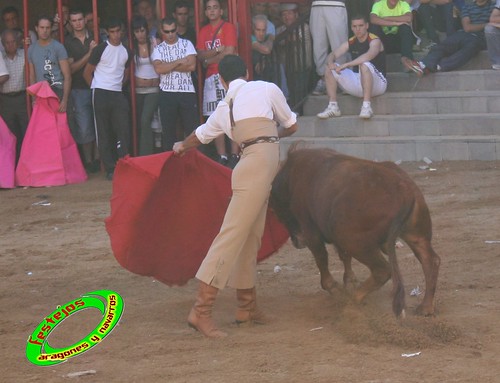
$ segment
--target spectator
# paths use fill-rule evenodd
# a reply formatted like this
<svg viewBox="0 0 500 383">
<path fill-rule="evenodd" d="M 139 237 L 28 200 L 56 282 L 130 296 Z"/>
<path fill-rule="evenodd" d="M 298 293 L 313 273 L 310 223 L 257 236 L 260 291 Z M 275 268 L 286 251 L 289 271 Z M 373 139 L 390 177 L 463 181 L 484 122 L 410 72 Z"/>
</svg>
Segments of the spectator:
<svg viewBox="0 0 500 383">
<path fill-rule="evenodd" d="M 90 11 L 85 13 L 85 22 L 87 30 L 91 31 L 92 33 L 94 30 L 94 20 L 93 13 L 94 12 Z M 107 33 L 105 28 L 101 28 L 99 24 L 100 24 L 100 19 L 98 16 L 97 20 L 99 27 L 98 26 L 99 34 L 99 42 L 102 42 L 107 40 Z"/>
<path fill-rule="evenodd" d="M 38 36 L 38 40 L 29 47 L 28 52 L 30 84 L 42 81 L 47 81 L 60 100 L 59 112 L 64 113 L 68 110 L 70 111 L 72 107 L 67 105 L 70 101 L 71 83 L 71 72 L 69 63 L 67 53 L 63 45 L 51 37 L 52 20 L 47 16 L 40 16 L 35 27 Z"/>
<path fill-rule="evenodd" d="M 70 68 L 72 76 L 72 84 L 71 95 L 73 106 L 73 112 L 68 122 L 74 139 L 79 146 L 80 152 L 85 169 L 91 173 L 99 171 L 100 163 L 97 159 L 97 153 L 94 120 L 92 104 L 92 95 L 89 86 L 83 77 L 84 68 L 89 60 L 92 51 L 97 45 L 93 38 L 91 32 L 87 30 L 83 12 L 79 10 L 71 10 L 69 17 L 69 21 L 71 25 L 72 31 L 65 39 L 65 47 L 68 53 Z"/>
<path fill-rule="evenodd" d="M 191 75 L 196 66 L 196 51 L 190 40 L 177 37 L 177 26 L 174 18 L 164 18 L 161 23 L 161 30 L 164 35 L 164 41 L 155 48 L 152 58 L 155 70 L 160 76 L 160 118 L 162 125 L 162 142 L 163 150 L 170 151 L 177 140 L 176 124 L 178 116 L 180 117 L 185 138 L 199 125 L 198 105 L 197 98 Z"/>
<path fill-rule="evenodd" d="M 384 47 L 380 39 L 375 35 L 368 32 L 369 24 L 365 16 L 359 15 L 351 18 L 351 29 L 354 35 L 328 56 L 325 74 L 326 86 L 329 99 L 329 104 L 325 110 L 316 116 L 323 119 L 342 115 L 337 102 L 337 86 L 341 87 L 345 92 L 354 96 L 363 98 L 363 103 L 359 117 L 365 119 L 372 118 L 371 98 L 385 93 L 387 86 L 387 81 L 385 77 L 385 56 Z M 336 59 L 348 53 L 351 55 L 352 61 L 342 64 L 337 64 Z"/>
<path fill-rule="evenodd" d="M 177 28 L 177 35 L 181 38 L 189 40 L 196 47 L 196 33 L 193 27 L 189 25 L 189 16 L 190 8 L 188 3 L 184 0 L 177 0 L 174 5 L 174 11 L 172 15 L 176 22 Z"/>
<path fill-rule="evenodd" d="M 53 20 L 52 31 L 52 37 L 56 40 L 61 41 L 59 34 L 59 25 L 61 21 L 63 23 L 63 27 L 64 39 L 66 39 L 72 32 L 72 28 L 69 22 L 69 7 L 66 5 L 62 5 L 62 19 L 59 15 L 57 9 L 56 10 L 55 15 Z"/>
<path fill-rule="evenodd" d="M 153 51 L 156 45 L 156 39 L 150 37 L 147 20 L 141 16 L 135 16 L 132 20 L 132 24 L 135 70 L 136 114 L 138 131 L 139 151 L 139 155 L 148 155 L 153 154 L 154 138 L 154 133 L 152 129 L 152 123 L 154 115 L 158 110 L 159 102 L 159 76 L 155 71 L 152 60 Z"/>
<path fill-rule="evenodd" d="M 25 65 L 25 60 L 24 53 L 20 48 L 20 40 L 19 36 L 20 32 L 10 29 L 8 29 L 2 32 L 1 39 L 2 43 L 5 49 L 5 53 L 0 56 L 4 59 L 7 71 L 0 69 L 0 74 L 8 72 L 8 77 L 0 88 L 1 92 L 0 99 L 0 113 L 6 124 L 17 139 L 16 156 L 16 164 L 19 157 L 20 151 L 28 124 L 28 118 L 26 104 L 26 92 L 25 73 L 24 69 Z M 0 77 L 0 82 L 4 81 Z"/>
<path fill-rule="evenodd" d="M 280 15 L 281 7 L 281 3 L 272 2 L 270 3 L 266 3 L 267 5 L 267 11 L 266 15 L 268 16 L 268 20 L 277 28 L 282 25 L 281 17 Z"/>
<path fill-rule="evenodd" d="M 437 45 L 431 48 L 430 52 L 420 61 L 408 60 L 404 63 L 407 68 L 413 71 L 419 76 L 432 72 L 441 71 L 451 71 L 463 65 L 480 51 L 486 47 L 486 43 L 484 33 L 484 29 L 488 22 L 495 5 L 489 0 L 477 0 L 473 3 L 468 3 L 464 5 L 462 12 L 462 23 L 463 29 L 456 32 Z"/>
<path fill-rule="evenodd" d="M 156 14 L 154 8 L 149 0 L 138 0 L 136 7 L 136 11 L 138 15 L 145 18 L 148 24 L 149 33 L 149 37 L 156 37 L 158 32 L 158 22 Z"/>
<path fill-rule="evenodd" d="M 436 26 L 440 26 L 448 37 L 455 32 L 455 23 L 453 17 L 453 0 L 420 0 L 420 5 L 416 10 L 426 32 L 427 36 L 430 40 L 431 47 L 435 44 L 439 43 L 439 38 L 436 30 Z"/>
<path fill-rule="evenodd" d="M 276 29 L 274 24 L 269 20 L 268 11 L 268 6 L 269 4 L 264 2 L 260 2 L 258 3 L 251 3 L 251 12 L 252 16 L 258 15 L 262 15 L 266 16 L 267 22 L 266 31 L 266 35 L 269 35 L 273 40 L 276 34 Z"/>
<path fill-rule="evenodd" d="M 3 55 L 0 55 L 0 86 L 2 85 L 9 80 L 9 72 L 7 69 L 4 59 Z"/>
<path fill-rule="evenodd" d="M 221 82 L 218 70 L 218 64 L 223 57 L 229 54 L 235 54 L 237 47 L 237 35 L 235 26 L 232 24 L 223 20 L 223 10 L 219 0 L 205 0 L 205 14 L 208 19 L 209 23 L 200 30 L 197 41 L 197 45 L 198 59 L 206 70 L 203 94 L 203 99 L 202 114 L 207 117 L 211 115 L 215 110 L 219 101 L 225 97 L 225 91 Z M 218 156 L 218 161 L 222 164 L 234 167 L 239 159 L 239 153 L 240 149 L 237 144 L 231 141 L 231 157 L 228 158 L 226 147 L 225 136 L 223 135 L 218 137 L 214 140 Z"/>
<path fill-rule="evenodd" d="M 381 39 L 386 53 L 401 53 L 401 62 L 406 66 L 406 62 L 413 62 L 413 56 L 412 47 L 415 39 L 411 27 L 412 19 L 412 15 L 409 4 L 403 0 L 380 0 L 373 5 L 370 17 L 370 30 Z"/>
<path fill-rule="evenodd" d="M 485 28 L 485 35 L 488 53 L 490 59 L 492 64 L 492 68 L 496 70 L 500 70 L 500 0 L 497 0 L 494 8 L 492 12 L 489 20 L 489 24 Z"/>
<path fill-rule="evenodd" d="M 83 74 L 86 81 L 92 90 L 94 112 L 97 136 L 97 141 L 100 157 L 105 169 L 107 179 L 112 180 L 117 159 L 129 154 L 130 134 L 129 103 L 122 91 L 123 84 L 127 82 L 130 75 L 129 66 L 132 54 L 121 44 L 121 21 L 117 19 L 111 19 L 107 25 L 108 40 L 98 45 L 92 52 Z"/>
<path fill-rule="evenodd" d="M 312 43 L 309 25 L 304 23 L 303 27 L 296 27 L 294 31 L 291 29 L 297 21 L 299 16 L 298 9 L 298 5 L 294 3 L 281 3 L 280 8 L 283 25 L 276 30 L 279 35 L 289 29 L 290 31 L 286 40 L 281 40 L 281 47 L 279 56 L 281 76 L 281 88 L 287 99 L 289 95 L 289 84 L 293 92 L 303 88 L 307 93 L 307 85 L 309 81 L 310 74 L 310 70 L 312 66 Z M 285 68 L 290 68 L 286 72 Z"/>
<path fill-rule="evenodd" d="M 6 29 L 14 30 L 19 32 L 19 39 L 18 46 L 23 50 L 23 45 L 22 43 L 24 35 L 22 34 L 24 33 L 21 27 L 20 15 L 18 9 L 13 6 L 8 6 L 3 8 L 1 13 L 2 19 Z M 25 42 L 29 45 L 37 40 L 37 37 L 35 32 L 29 29 L 28 34 L 28 40 Z M 4 47 L 0 43 L 0 50 L 4 53 Z"/>
<path fill-rule="evenodd" d="M 253 33 L 251 37 L 252 43 L 252 57 L 253 71 L 254 75 L 252 79 L 257 80 L 272 81 L 273 75 L 273 65 L 271 59 L 271 55 L 273 47 L 273 39 L 266 33 L 268 21 L 266 15 L 256 15 L 252 17 Z"/>
<path fill-rule="evenodd" d="M 326 87 L 324 77 L 327 56 L 330 50 L 334 51 L 343 43 L 348 40 L 348 21 L 347 12 L 345 6 L 345 0 L 313 0 L 312 3 L 310 18 L 310 26 L 313 43 L 313 55 L 317 73 L 320 78 L 315 88 L 312 93 L 314 95 L 321 95 L 326 93 Z M 340 63 L 344 62 L 342 57 Z"/>
</svg>

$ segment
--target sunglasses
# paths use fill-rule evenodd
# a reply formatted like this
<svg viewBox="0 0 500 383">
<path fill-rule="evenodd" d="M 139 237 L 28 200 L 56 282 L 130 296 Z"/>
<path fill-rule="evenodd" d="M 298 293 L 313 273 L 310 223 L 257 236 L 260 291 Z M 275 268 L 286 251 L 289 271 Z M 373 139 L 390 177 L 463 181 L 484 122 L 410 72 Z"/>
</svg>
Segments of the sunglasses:
<svg viewBox="0 0 500 383">
<path fill-rule="evenodd" d="M 175 29 L 167 30 L 162 30 L 164 34 L 168 34 L 177 32 L 176 31 L 176 27 Z"/>
</svg>

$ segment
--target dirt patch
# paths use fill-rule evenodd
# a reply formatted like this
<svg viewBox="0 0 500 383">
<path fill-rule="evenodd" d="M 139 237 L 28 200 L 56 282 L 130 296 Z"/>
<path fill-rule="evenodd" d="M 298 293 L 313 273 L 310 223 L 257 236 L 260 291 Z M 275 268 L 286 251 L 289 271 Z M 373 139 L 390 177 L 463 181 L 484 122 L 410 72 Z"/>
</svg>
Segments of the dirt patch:
<svg viewBox="0 0 500 383">
<path fill-rule="evenodd" d="M 413 288 L 424 286 L 420 265 L 407 246 L 398 249 L 398 257 L 406 291 L 407 315 L 403 322 L 393 317 L 391 309 L 391 282 L 371 295 L 360 305 L 354 305 L 342 291 L 329 294 L 320 289 L 318 271 L 308 250 L 295 250 L 288 242 L 276 255 L 259 265 L 258 288 L 259 305 L 271 318 L 269 325 L 240 328 L 232 326 L 235 302 L 234 290 L 226 289 L 220 293 L 214 312 L 215 320 L 230 336 L 218 341 L 207 340 L 187 327 L 186 317 L 195 297 L 196 281 L 182 287 L 169 288 L 149 278 L 133 275 L 119 266 L 112 255 L 103 220 L 108 215 L 111 184 L 100 175 L 93 176 L 85 184 L 51 188 L 0 190 L 0 298 L 1 380 L 7 382 L 49 382 L 72 381 L 99 382 L 197 382 L 214 381 L 218 383 L 271 382 L 470 382 L 499 382 L 500 331 L 498 324 L 500 278 L 498 272 L 500 258 L 500 212 L 500 162 L 444 162 L 432 164 L 436 171 L 419 171 L 417 162 L 402 164 L 421 188 L 431 209 L 434 229 L 434 247 L 442 259 L 437 295 L 437 317 L 429 318 L 417 317 L 414 312 L 423 295 L 409 296 Z M 125 302 L 125 311 L 119 326 L 97 347 L 63 364 L 46 368 L 30 365 L 25 356 L 25 341 L 41 320 L 59 305 L 97 289 L 112 289 L 121 294 Z M 87 333 L 99 318 L 97 311 L 87 310 L 70 318 L 55 331 L 51 340 L 54 346 L 68 345 Z M 337 282 L 342 280 L 341 264 L 331 248 L 330 268 Z M 367 277 L 367 269 L 355 262 L 353 267 L 359 281 Z M 92 374 L 70 379 L 67 373 L 95 370 Z M 274 269 L 277 264 L 282 268 L 277 274 Z M 420 352 L 416 357 L 401 356 Z"/>
</svg>

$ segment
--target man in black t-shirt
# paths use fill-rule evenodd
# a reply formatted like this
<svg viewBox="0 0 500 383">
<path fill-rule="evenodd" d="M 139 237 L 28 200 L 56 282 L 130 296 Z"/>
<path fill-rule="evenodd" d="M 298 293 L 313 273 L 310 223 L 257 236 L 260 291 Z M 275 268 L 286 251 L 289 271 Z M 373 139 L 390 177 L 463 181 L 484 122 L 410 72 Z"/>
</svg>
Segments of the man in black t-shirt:
<svg viewBox="0 0 500 383">
<path fill-rule="evenodd" d="M 72 28 L 72 32 L 65 38 L 65 45 L 68 55 L 72 77 L 72 84 L 71 95 L 74 110 L 68 122 L 74 139 L 79 146 L 82 159 L 85 167 L 88 172 L 95 172 L 99 170 L 99 162 L 96 158 L 95 141 L 95 131 L 91 92 L 89 86 L 83 77 L 84 68 L 90 57 L 91 52 L 97 44 L 86 27 L 83 11 L 77 10 L 71 10 L 69 16 L 69 22 Z"/>
<path fill-rule="evenodd" d="M 320 118 L 325 119 L 341 115 L 337 100 L 337 87 L 339 86 L 346 92 L 354 96 L 363 98 L 363 103 L 359 117 L 367 120 L 373 116 L 371 105 L 371 97 L 385 93 L 387 86 L 387 81 L 385 77 L 385 56 L 384 47 L 379 37 L 368 32 L 369 23 L 364 15 L 352 17 L 351 26 L 354 36 L 344 43 L 327 57 L 327 63 L 325 71 L 325 79 L 327 91 L 329 98 L 329 104 L 323 112 L 316 114 Z M 344 56 L 349 51 L 353 60 L 340 65 L 335 61 Z"/>
</svg>

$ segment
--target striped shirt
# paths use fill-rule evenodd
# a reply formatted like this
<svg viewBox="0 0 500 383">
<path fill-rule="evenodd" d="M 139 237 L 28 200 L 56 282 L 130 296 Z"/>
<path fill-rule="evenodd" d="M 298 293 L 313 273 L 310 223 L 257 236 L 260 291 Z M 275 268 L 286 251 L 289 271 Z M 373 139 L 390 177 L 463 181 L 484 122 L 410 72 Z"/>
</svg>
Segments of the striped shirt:
<svg viewBox="0 0 500 383">
<path fill-rule="evenodd" d="M 470 3 L 466 3 L 463 8 L 461 15 L 462 19 L 468 16 L 471 24 L 488 24 L 490 16 L 492 12 L 495 7 L 495 5 L 492 1 L 488 1 L 484 6 L 478 6 L 476 2 Z M 484 30 L 479 32 L 470 32 L 480 37 L 484 38 Z"/>
</svg>

